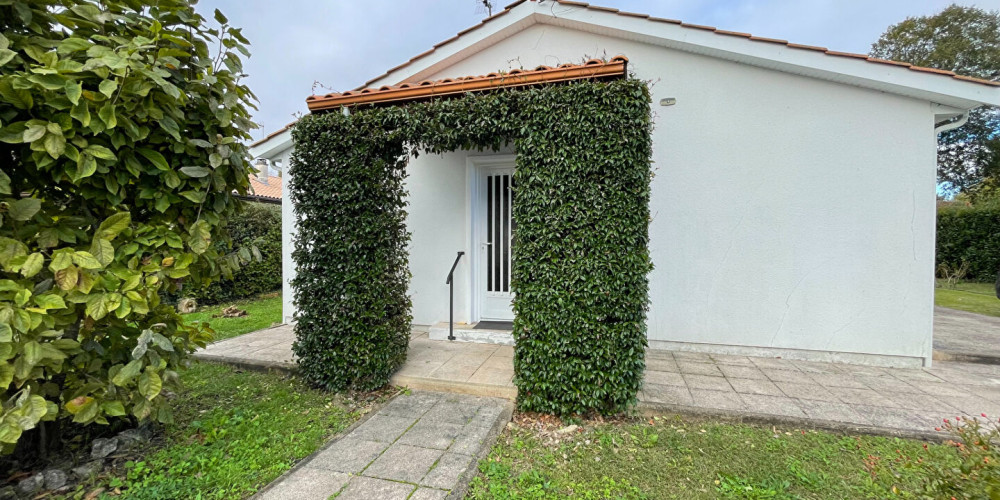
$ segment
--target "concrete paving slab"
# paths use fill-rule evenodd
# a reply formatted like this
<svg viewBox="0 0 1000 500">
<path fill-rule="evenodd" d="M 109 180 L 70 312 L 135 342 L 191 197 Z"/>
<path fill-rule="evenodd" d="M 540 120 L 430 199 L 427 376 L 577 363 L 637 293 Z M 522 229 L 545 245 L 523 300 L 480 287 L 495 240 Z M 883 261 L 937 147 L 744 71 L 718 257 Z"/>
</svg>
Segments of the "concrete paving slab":
<svg viewBox="0 0 1000 500">
<path fill-rule="evenodd" d="M 257 497 L 261 500 L 324 500 L 344 487 L 351 478 L 348 474 L 320 469 L 303 469 L 293 477 L 289 477 L 273 487 L 265 491 Z"/>
<path fill-rule="evenodd" d="M 420 481 L 420 485 L 441 489 L 447 489 L 452 487 L 458 480 L 461 475 L 468 469 L 473 460 L 471 455 L 460 454 L 448 452 L 441 456 L 437 463 L 433 467 Z"/>
<path fill-rule="evenodd" d="M 692 388 L 690 391 L 693 403 L 706 408 L 736 411 L 746 411 L 747 407 L 736 391 L 723 391 L 705 390 Z"/>
<path fill-rule="evenodd" d="M 448 449 L 457 437 L 461 434 L 465 427 L 464 425 L 451 423 L 437 422 L 430 419 L 421 419 L 399 439 L 399 443 L 441 450 Z"/>
<path fill-rule="evenodd" d="M 682 374 L 701 375 L 717 376 L 721 377 L 722 373 L 718 367 L 711 363 L 705 363 L 689 361 L 678 360 L 677 363 L 679 370 Z"/>
<path fill-rule="evenodd" d="M 424 487 L 420 487 L 410 496 L 408 500 L 440 500 L 446 498 L 449 492 L 445 490 Z"/>
<path fill-rule="evenodd" d="M 787 397 L 782 397 L 757 394 L 738 394 L 746 405 L 749 412 L 757 414 L 773 415 L 795 417 L 805 417 L 805 414 L 795 400 Z"/>
<path fill-rule="evenodd" d="M 358 476 L 351 479 L 350 484 L 337 496 L 337 500 L 371 500 L 375 499 L 386 500 L 405 500 L 409 498 L 410 494 L 416 490 L 416 485 L 362 476 Z"/>
<path fill-rule="evenodd" d="M 733 389 L 725 377 L 721 376 L 696 375 L 688 374 L 684 374 L 683 378 L 688 388 L 692 390 L 697 389 L 719 391 L 732 391 Z"/>
<path fill-rule="evenodd" d="M 752 394 L 774 396 L 784 396 L 784 393 L 772 382 L 768 380 L 730 378 L 729 381 L 736 392 L 746 394 Z"/>
<path fill-rule="evenodd" d="M 651 371 L 647 370 L 645 373 L 644 381 L 651 384 L 681 386 L 685 386 L 686 383 L 683 377 L 680 373 L 657 371 Z"/>
<path fill-rule="evenodd" d="M 363 472 L 365 476 L 404 482 L 415 483 L 427 474 L 443 453 L 443 450 L 427 448 L 397 443 L 392 445 Z"/>
<path fill-rule="evenodd" d="M 394 416 L 386 414 L 376 414 L 369 419 L 355 430 L 352 435 L 360 439 L 388 443 L 392 443 L 397 439 L 412 425 L 417 421 L 419 417 L 415 415 L 407 416 Z"/>
<path fill-rule="evenodd" d="M 720 364 L 719 367 L 720 371 L 728 378 L 740 378 L 749 379 L 768 380 L 767 376 L 758 368 L 754 365 L 730 365 Z"/>
<path fill-rule="evenodd" d="M 305 467 L 329 470 L 352 474 L 360 473 L 386 449 L 386 443 L 366 440 L 361 438 L 349 436 L 339 440 L 330 446 L 314 455 L 309 461 L 305 463 Z"/>
</svg>

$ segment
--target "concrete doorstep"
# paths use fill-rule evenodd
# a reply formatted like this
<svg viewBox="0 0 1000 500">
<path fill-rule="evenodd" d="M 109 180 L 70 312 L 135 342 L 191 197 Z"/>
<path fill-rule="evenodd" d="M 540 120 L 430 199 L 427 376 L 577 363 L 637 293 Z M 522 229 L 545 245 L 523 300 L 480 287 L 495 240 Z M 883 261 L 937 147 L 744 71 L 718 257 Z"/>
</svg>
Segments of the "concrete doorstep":
<svg viewBox="0 0 1000 500">
<path fill-rule="evenodd" d="M 431 392 L 413 392 L 397 396 L 384 407 L 356 424 L 343 435 L 309 457 L 255 495 L 258 500 L 293 500 L 326 499 L 334 495 L 339 499 L 398 499 L 403 500 L 458 499 L 463 497 L 478 469 L 478 462 L 488 454 L 513 412 L 513 402 L 503 399 Z"/>
</svg>

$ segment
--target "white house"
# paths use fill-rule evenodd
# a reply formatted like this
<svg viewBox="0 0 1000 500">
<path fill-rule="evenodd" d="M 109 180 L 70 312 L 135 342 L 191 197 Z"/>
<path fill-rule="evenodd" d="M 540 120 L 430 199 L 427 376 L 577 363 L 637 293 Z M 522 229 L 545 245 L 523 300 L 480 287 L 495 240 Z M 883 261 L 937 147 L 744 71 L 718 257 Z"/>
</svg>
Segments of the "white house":
<svg viewBox="0 0 1000 500">
<path fill-rule="evenodd" d="M 655 268 L 650 275 L 648 334 L 650 347 L 903 366 L 931 364 L 935 250 L 936 138 L 939 132 L 962 124 L 968 111 L 983 104 L 1000 105 L 998 84 L 935 70 L 572 2 L 523 0 L 364 84 L 375 92 L 382 86 L 437 80 L 625 55 L 631 74 L 650 83 L 654 117 L 650 249 Z M 444 282 L 458 251 L 466 252 L 455 271 L 455 322 L 473 325 L 486 320 L 511 320 L 503 247 L 510 240 L 489 228 L 509 223 L 509 199 L 504 194 L 515 150 L 493 154 L 464 151 L 416 157 L 408 167 L 411 286 L 414 324 L 435 325 L 449 318 L 449 288 Z M 295 271 L 292 259 L 293 205 L 283 204 L 285 300 L 283 317 L 290 322 L 294 313 L 288 281 Z M 252 146 L 252 154 L 287 164 L 293 147 L 288 127 Z"/>
</svg>

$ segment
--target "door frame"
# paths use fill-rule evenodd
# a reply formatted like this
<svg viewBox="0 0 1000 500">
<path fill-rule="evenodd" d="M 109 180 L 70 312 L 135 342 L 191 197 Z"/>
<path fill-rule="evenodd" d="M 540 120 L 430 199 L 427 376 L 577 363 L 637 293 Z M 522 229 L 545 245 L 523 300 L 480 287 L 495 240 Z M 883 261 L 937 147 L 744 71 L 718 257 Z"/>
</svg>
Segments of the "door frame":
<svg viewBox="0 0 1000 500">
<path fill-rule="evenodd" d="M 479 243 L 483 231 L 479 223 L 479 218 L 482 214 L 481 204 L 483 197 L 482 182 L 485 178 L 488 171 L 497 168 L 514 168 L 516 154 L 496 154 L 498 155 L 467 156 L 466 177 L 467 181 L 466 212 L 468 216 L 466 221 L 467 235 L 467 247 L 470 251 L 470 270 L 468 282 L 470 313 L 470 323 L 476 323 L 482 320 L 484 294 L 479 289 L 485 285 L 481 276 L 484 264 L 482 249 Z"/>
</svg>

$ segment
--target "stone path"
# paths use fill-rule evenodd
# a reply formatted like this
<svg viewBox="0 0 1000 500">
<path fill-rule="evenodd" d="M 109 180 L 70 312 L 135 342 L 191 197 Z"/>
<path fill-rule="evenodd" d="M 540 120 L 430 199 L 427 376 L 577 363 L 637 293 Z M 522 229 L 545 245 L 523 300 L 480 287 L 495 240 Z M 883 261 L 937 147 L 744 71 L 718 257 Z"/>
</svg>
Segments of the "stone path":
<svg viewBox="0 0 1000 500">
<path fill-rule="evenodd" d="M 646 360 L 645 384 L 640 394 L 640 407 L 649 410 L 704 413 L 801 423 L 846 430 L 861 430 L 885 434 L 916 435 L 933 434 L 933 429 L 944 418 L 959 415 L 978 415 L 983 412 L 1000 418 L 1000 366 L 937 361 L 931 369 L 898 369 L 856 365 L 670 351 L 649 351 Z"/>
<path fill-rule="evenodd" d="M 982 315 L 936 306 L 934 318 L 934 359 L 991 363 L 1000 365 L 1000 318 Z"/>
<path fill-rule="evenodd" d="M 326 499 L 338 493 L 337 500 L 370 499 L 397 499 L 424 500 L 461 497 L 477 470 L 478 460 L 486 455 L 511 415 L 514 406 L 509 400 L 430 392 L 411 392 L 397 397 L 344 436 L 328 445 L 260 492 L 255 498 L 262 500 L 295 500 Z"/>
</svg>

